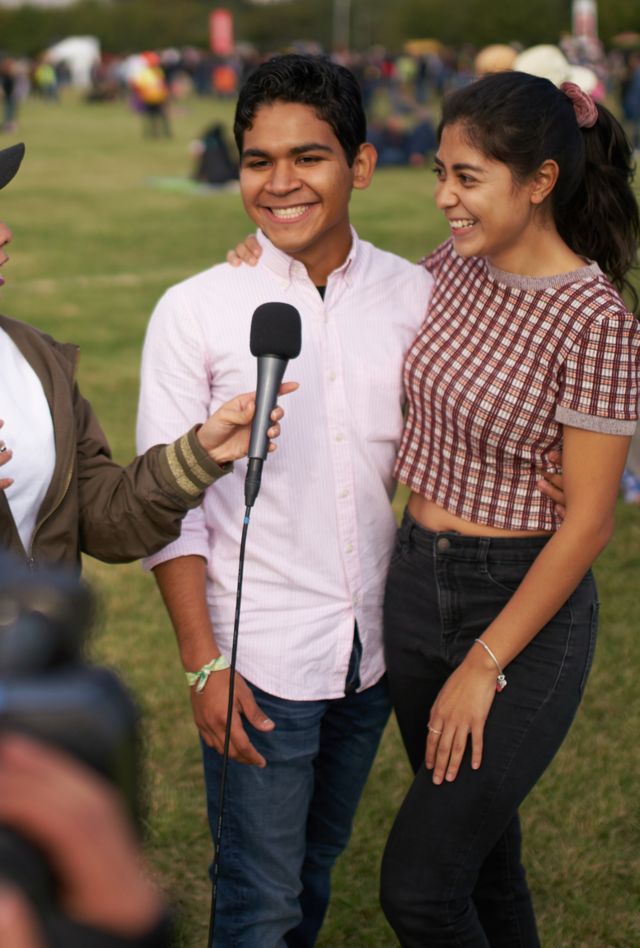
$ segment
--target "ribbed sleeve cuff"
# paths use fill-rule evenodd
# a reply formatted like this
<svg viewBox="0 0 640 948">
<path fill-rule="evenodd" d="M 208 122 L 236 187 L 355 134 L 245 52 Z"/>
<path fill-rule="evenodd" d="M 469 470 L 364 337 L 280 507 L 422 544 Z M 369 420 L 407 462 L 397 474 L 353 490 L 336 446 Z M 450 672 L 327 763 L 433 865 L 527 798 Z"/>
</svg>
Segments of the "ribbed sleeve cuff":
<svg viewBox="0 0 640 948">
<path fill-rule="evenodd" d="M 556 409 L 555 418 L 559 423 L 578 428 L 600 433 L 629 436 L 634 434 L 637 424 L 636 420 L 626 420 L 594 416 L 579 412 L 559 405 Z"/>
<path fill-rule="evenodd" d="M 180 494 L 192 499 L 198 496 L 217 479 L 233 470 L 233 462 L 221 466 L 212 460 L 201 445 L 196 434 L 197 428 L 195 427 L 171 444 L 167 445 L 160 455 L 160 464 L 164 475 L 169 483 L 174 485 Z"/>
</svg>

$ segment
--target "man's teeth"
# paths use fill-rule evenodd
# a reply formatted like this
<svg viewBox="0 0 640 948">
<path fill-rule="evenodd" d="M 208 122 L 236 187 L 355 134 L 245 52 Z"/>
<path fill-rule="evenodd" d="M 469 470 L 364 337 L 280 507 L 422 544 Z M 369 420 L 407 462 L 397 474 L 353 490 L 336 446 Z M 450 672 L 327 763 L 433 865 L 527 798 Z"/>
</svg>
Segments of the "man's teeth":
<svg viewBox="0 0 640 948">
<path fill-rule="evenodd" d="M 278 218 L 283 219 L 292 219 L 298 217 L 306 211 L 306 205 L 302 205 L 300 206 L 281 208 L 272 207 L 271 210 L 272 214 Z"/>
<path fill-rule="evenodd" d="M 475 221 L 466 219 L 468 220 L 450 220 L 450 227 L 454 230 L 460 230 L 467 229 L 473 226 Z"/>
</svg>

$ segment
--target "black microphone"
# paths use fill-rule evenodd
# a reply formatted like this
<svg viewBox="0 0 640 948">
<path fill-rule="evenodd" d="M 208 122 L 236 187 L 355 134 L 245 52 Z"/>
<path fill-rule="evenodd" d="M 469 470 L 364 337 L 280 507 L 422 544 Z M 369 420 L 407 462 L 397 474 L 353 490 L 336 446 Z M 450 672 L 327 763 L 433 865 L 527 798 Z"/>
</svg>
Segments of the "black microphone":
<svg viewBox="0 0 640 948">
<path fill-rule="evenodd" d="M 271 424 L 270 415 L 276 405 L 278 392 L 289 359 L 299 356 L 301 345 L 301 322 L 298 310 L 289 304 L 280 302 L 271 302 L 260 305 L 253 314 L 250 335 L 250 352 L 258 358 L 256 400 L 256 412 L 253 420 L 248 454 L 249 462 L 245 482 L 245 503 L 248 508 L 253 505 L 260 489 L 262 467 L 268 452 L 268 441 L 267 432 Z"/>
</svg>

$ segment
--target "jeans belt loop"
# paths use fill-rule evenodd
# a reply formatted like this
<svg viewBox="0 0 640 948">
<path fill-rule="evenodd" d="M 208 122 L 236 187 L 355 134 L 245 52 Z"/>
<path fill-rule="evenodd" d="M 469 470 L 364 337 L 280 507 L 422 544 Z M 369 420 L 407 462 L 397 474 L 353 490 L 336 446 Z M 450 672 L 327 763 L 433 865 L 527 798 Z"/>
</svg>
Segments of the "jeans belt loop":
<svg viewBox="0 0 640 948">
<path fill-rule="evenodd" d="M 411 519 L 407 519 L 404 524 L 403 532 L 404 534 L 404 538 L 408 546 L 411 547 L 412 545 L 412 538 L 416 527 L 415 523 Z"/>
<path fill-rule="evenodd" d="M 491 541 L 489 537 L 479 537 L 479 541 L 477 552 L 477 561 L 483 572 L 487 572 L 487 562 L 489 555 Z"/>
</svg>

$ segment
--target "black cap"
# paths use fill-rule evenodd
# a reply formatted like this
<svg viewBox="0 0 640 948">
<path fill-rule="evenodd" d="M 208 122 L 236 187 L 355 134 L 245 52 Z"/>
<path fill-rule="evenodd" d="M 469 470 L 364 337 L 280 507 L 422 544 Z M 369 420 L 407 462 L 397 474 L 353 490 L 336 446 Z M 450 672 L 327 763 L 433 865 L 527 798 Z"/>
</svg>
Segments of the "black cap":
<svg viewBox="0 0 640 948">
<path fill-rule="evenodd" d="M 4 149 L 0 149 L 0 188 L 2 188 L 10 182 L 17 172 L 19 168 L 25 152 L 25 146 L 22 142 Z"/>
</svg>

